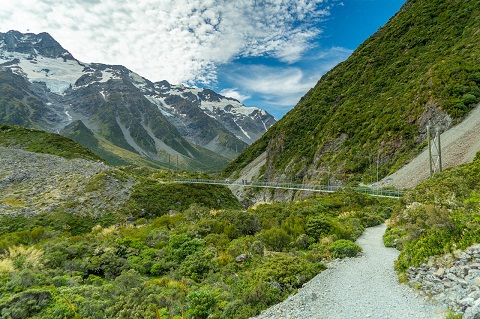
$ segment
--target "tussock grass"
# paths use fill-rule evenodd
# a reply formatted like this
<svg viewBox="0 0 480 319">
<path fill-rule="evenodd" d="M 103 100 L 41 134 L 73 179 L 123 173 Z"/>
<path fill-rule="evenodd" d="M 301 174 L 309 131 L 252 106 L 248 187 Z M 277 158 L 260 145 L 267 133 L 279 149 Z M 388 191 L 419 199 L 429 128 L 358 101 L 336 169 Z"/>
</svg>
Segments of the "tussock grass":
<svg viewBox="0 0 480 319">
<path fill-rule="evenodd" d="M 7 270 L 13 267 L 12 271 L 14 270 L 27 269 L 39 269 L 43 268 L 43 263 L 42 258 L 44 251 L 36 248 L 33 246 L 27 248 L 22 245 L 18 246 L 9 247 L 8 251 L 0 257 L 0 269 L 4 269 Z M 1 267 L 4 266 L 4 268 Z"/>
</svg>

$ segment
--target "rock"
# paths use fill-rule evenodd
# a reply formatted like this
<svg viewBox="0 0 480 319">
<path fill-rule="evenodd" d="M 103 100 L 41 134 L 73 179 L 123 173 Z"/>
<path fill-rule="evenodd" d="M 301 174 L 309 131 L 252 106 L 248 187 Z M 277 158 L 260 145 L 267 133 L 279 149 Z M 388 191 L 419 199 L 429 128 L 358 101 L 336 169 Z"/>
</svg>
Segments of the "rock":
<svg viewBox="0 0 480 319">
<path fill-rule="evenodd" d="M 473 298 L 469 297 L 465 298 L 459 301 L 459 304 L 464 307 L 467 308 L 467 307 L 471 307 L 474 303 L 475 300 Z"/>
<path fill-rule="evenodd" d="M 463 319 L 480 319 L 480 300 L 477 300 L 474 304 L 466 309 L 463 316 Z"/>
<path fill-rule="evenodd" d="M 249 259 L 249 256 L 246 254 L 242 254 L 238 256 L 237 256 L 235 260 L 236 260 L 237 263 L 242 263 Z"/>
<path fill-rule="evenodd" d="M 474 278 L 471 282 L 471 284 L 475 286 L 480 287 L 480 277 L 478 277 Z"/>
<path fill-rule="evenodd" d="M 445 269 L 443 268 L 439 268 L 438 270 L 433 273 L 433 275 L 437 277 L 438 278 L 443 278 L 445 273 Z"/>
</svg>

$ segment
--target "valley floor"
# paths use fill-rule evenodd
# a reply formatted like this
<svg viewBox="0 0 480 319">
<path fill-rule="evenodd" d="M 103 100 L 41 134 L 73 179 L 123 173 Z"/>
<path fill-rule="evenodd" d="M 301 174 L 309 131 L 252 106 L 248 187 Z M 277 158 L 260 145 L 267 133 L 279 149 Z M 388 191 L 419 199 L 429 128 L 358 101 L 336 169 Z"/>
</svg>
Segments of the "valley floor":
<svg viewBox="0 0 480 319">
<path fill-rule="evenodd" d="M 442 309 L 426 300 L 406 285 L 398 283 L 397 275 L 393 268 L 394 261 L 400 253 L 395 249 L 384 247 L 382 237 L 385 231 L 385 224 L 367 229 L 357 242 L 364 249 L 361 257 L 341 260 L 328 264 L 329 268 L 321 273 L 299 290 L 297 294 L 290 297 L 285 301 L 265 311 L 254 319 L 271 319 L 275 318 L 296 319 L 355 319 L 359 318 L 392 319 L 436 319 L 445 318 L 446 310 Z"/>
</svg>

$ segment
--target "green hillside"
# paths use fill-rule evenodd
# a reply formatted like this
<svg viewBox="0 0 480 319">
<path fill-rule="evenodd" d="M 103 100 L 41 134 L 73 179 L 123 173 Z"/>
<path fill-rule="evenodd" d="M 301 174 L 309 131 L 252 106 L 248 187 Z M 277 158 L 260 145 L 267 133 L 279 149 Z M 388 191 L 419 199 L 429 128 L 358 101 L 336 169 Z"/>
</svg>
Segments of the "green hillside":
<svg viewBox="0 0 480 319">
<path fill-rule="evenodd" d="M 40 128 L 46 126 L 50 112 L 41 99 L 32 92 L 30 87 L 30 83 L 20 76 L 15 74 L 9 69 L 0 68 L 0 123 L 8 123 L 28 127 Z"/>
<path fill-rule="evenodd" d="M 265 179 L 278 179 L 283 174 L 288 178 L 309 180 L 319 178 L 318 173 L 329 169 L 336 180 L 369 180 L 373 177 L 373 166 L 379 163 L 380 177 L 397 170 L 425 146 L 427 124 L 440 125 L 444 129 L 464 118 L 480 100 L 480 8 L 477 0 L 439 0 L 425 1 L 409 0 L 393 18 L 360 46 L 349 58 L 322 77 L 315 87 L 304 96 L 293 110 L 287 114 L 259 140 L 246 150 L 225 169 L 226 174 L 237 172 L 264 152 L 267 152 L 267 161 L 263 173 Z"/>
<path fill-rule="evenodd" d="M 55 155 L 68 159 L 77 158 L 81 158 L 94 161 L 103 160 L 90 150 L 89 149 L 78 144 L 69 138 L 56 134 L 34 129 L 29 129 L 19 126 L 7 124 L 0 124 L 0 145 L 6 147 L 13 147 L 27 151 Z"/>
</svg>

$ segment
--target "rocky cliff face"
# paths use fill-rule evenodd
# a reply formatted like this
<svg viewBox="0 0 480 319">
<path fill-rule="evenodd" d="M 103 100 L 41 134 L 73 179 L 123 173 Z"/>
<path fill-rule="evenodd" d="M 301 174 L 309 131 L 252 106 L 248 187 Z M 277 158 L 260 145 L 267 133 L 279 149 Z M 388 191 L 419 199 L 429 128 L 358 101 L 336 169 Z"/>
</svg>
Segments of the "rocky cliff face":
<svg viewBox="0 0 480 319">
<path fill-rule="evenodd" d="M 275 121 L 271 115 L 257 108 L 247 108 L 237 101 L 221 96 L 210 90 L 190 88 L 172 85 L 165 81 L 154 83 L 121 66 L 94 63 L 88 64 L 77 60 L 47 33 L 35 34 L 24 34 L 14 31 L 0 34 L 0 88 L 2 95 L 0 103 L 0 121 L 20 125 L 69 134 L 64 128 L 77 121 L 81 121 L 99 140 L 98 150 L 111 158 L 125 157 L 121 150 L 168 166 L 171 158 L 178 158 L 182 167 L 200 169 L 219 169 L 264 133 Z M 86 137 L 76 140 L 82 144 L 88 144 Z"/>
</svg>

